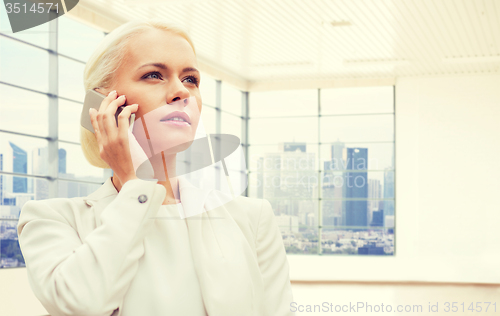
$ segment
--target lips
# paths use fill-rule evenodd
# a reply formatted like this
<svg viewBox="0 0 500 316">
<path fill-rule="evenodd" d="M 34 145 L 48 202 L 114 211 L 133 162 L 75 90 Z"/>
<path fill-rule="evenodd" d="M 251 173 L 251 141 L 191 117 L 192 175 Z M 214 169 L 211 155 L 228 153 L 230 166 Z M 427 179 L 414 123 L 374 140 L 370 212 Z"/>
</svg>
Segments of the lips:
<svg viewBox="0 0 500 316">
<path fill-rule="evenodd" d="M 178 111 L 174 111 L 163 117 L 160 121 L 166 121 L 173 118 L 178 118 L 182 119 L 191 125 L 191 121 L 189 116 L 186 112 Z"/>
</svg>

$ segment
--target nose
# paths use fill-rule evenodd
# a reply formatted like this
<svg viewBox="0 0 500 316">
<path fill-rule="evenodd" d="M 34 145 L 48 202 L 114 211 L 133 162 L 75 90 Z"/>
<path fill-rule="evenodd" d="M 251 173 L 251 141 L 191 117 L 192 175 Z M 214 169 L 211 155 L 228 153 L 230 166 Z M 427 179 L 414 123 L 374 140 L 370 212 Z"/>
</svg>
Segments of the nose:
<svg viewBox="0 0 500 316">
<path fill-rule="evenodd" d="M 184 85 L 181 80 L 177 79 L 173 81 L 170 88 L 170 92 L 167 99 L 167 103 L 171 103 L 180 100 L 186 99 L 190 97 L 190 93 L 189 91 Z"/>
</svg>

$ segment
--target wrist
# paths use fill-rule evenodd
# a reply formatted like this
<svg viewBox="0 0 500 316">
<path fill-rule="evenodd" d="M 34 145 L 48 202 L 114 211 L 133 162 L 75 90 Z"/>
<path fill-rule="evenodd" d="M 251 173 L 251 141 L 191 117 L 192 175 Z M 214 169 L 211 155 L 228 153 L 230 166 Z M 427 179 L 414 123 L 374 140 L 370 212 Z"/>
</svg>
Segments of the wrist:
<svg viewBox="0 0 500 316">
<path fill-rule="evenodd" d="M 117 174 L 115 172 L 111 179 L 113 184 L 114 185 L 116 190 L 119 192 L 126 182 L 131 181 L 129 180 L 139 179 L 135 174 L 131 175 L 129 175 L 123 176 L 125 175 L 120 176 Z"/>
<path fill-rule="evenodd" d="M 137 179 L 137 177 L 134 170 L 131 168 L 121 168 L 118 170 L 114 170 L 113 174 L 116 176 L 121 183 L 123 185 L 126 181 L 134 179 Z"/>
</svg>

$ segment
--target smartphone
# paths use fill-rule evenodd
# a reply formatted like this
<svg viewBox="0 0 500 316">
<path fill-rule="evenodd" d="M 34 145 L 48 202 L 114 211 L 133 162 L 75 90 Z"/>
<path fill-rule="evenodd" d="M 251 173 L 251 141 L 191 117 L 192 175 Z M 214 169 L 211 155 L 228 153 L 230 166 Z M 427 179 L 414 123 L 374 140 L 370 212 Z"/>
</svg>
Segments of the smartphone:
<svg viewBox="0 0 500 316">
<path fill-rule="evenodd" d="M 81 126 L 82 126 L 93 133 L 95 133 L 94 129 L 92 125 L 89 113 L 89 109 L 92 108 L 99 110 L 101 104 L 106 95 L 100 93 L 92 89 L 88 89 L 86 93 L 83 107 L 81 115 Z M 118 116 L 126 105 L 126 103 L 123 105 L 118 107 L 117 112 L 115 113 L 115 117 L 118 127 Z M 129 119 L 129 125 L 131 129 L 135 120 L 135 115 L 133 112 Z"/>
</svg>

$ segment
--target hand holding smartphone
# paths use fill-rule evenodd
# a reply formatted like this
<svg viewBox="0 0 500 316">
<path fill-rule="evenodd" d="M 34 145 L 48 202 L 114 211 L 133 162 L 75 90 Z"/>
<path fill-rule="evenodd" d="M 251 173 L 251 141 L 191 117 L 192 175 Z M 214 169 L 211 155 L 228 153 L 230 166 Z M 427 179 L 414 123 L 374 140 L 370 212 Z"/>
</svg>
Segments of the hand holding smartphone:
<svg viewBox="0 0 500 316">
<path fill-rule="evenodd" d="M 94 133 L 99 147 L 99 154 L 101 159 L 107 163 L 110 168 L 114 171 L 114 175 L 119 178 L 122 185 L 129 180 L 137 178 L 132 157 L 133 153 L 130 152 L 131 146 L 130 142 L 137 142 L 131 131 L 131 126 L 135 119 L 135 113 L 138 109 L 138 104 L 127 105 L 125 95 L 118 96 L 116 91 L 110 92 L 107 96 L 93 90 L 87 90 L 81 117 L 81 125 L 88 130 Z M 126 117 L 118 117 L 122 111 Z"/>
<path fill-rule="evenodd" d="M 93 133 L 95 133 L 94 129 L 92 125 L 89 113 L 89 109 L 92 108 L 99 110 L 100 106 L 106 95 L 100 93 L 92 89 L 87 90 L 81 115 L 81 126 L 82 126 Z M 115 118 L 118 126 L 118 116 L 127 105 L 126 101 L 124 105 L 119 106 L 115 114 Z M 135 120 L 135 115 L 133 112 L 129 119 L 129 125 L 131 129 Z"/>
</svg>

